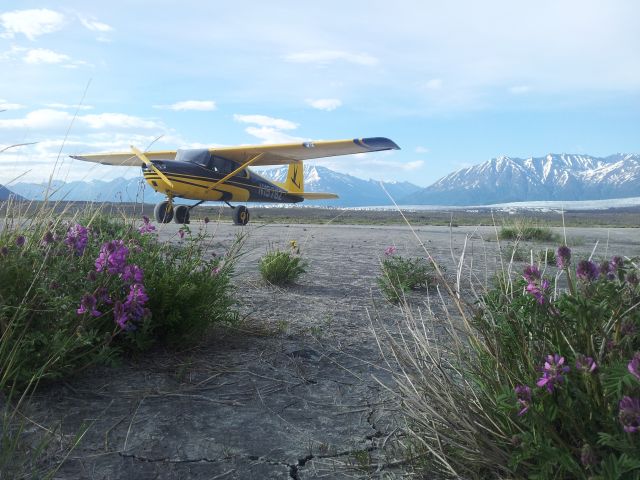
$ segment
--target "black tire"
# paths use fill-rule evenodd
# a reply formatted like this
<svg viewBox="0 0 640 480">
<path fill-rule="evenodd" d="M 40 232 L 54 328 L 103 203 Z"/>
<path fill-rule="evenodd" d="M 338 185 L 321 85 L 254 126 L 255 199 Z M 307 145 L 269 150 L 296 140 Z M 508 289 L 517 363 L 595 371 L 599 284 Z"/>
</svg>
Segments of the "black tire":
<svg viewBox="0 0 640 480">
<path fill-rule="evenodd" d="M 249 222 L 250 216 L 248 208 L 241 205 L 236 207 L 233 211 L 233 218 L 234 224 L 239 225 L 245 225 Z"/>
<path fill-rule="evenodd" d="M 189 224 L 190 215 L 190 211 L 187 205 L 179 205 L 174 208 L 174 219 L 175 223 L 182 224 Z"/>
<path fill-rule="evenodd" d="M 173 208 L 168 201 L 164 201 L 157 204 L 154 209 L 154 214 L 155 220 L 159 223 L 168 223 L 172 221 L 173 215 Z"/>
</svg>

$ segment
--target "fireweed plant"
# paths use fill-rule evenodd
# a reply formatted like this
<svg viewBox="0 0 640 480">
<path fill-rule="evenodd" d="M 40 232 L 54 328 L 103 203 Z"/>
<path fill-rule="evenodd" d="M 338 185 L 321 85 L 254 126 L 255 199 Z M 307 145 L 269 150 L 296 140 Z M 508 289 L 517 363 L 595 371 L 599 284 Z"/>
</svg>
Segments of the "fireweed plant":
<svg viewBox="0 0 640 480">
<path fill-rule="evenodd" d="M 159 242 L 154 225 L 145 217 L 139 222 L 93 214 L 75 220 L 50 220 L 43 224 L 33 224 L 27 227 L 8 221 L 0 234 L 0 382 L 0 389 L 28 386 L 36 372 L 39 380 L 65 377 L 94 363 L 107 361 L 125 351 L 143 351 L 156 343 L 181 344 L 199 338 L 212 323 L 234 320 L 232 289 L 229 279 L 243 239 L 238 239 L 228 252 L 210 256 L 210 239 L 203 230 L 197 235 L 188 234 L 172 242 Z"/>
<path fill-rule="evenodd" d="M 377 283 L 386 299 L 392 303 L 396 303 L 409 292 L 413 290 L 425 287 L 435 282 L 436 276 L 436 272 L 432 264 L 421 258 L 408 258 L 397 254 L 397 247 L 393 246 L 389 246 L 384 251 L 384 255 L 381 261 L 381 272 L 377 279 Z"/>
<path fill-rule="evenodd" d="M 470 316 L 461 311 L 463 328 L 450 328 L 450 345 L 434 345 L 426 333 L 424 317 L 417 318 L 404 306 L 409 336 L 393 343 L 395 356 L 403 370 L 395 388 L 400 396 L 412 440 L 411 454 L 423 460 L 425 469 L 455 478 L 527 478 L 640 479 L 640 270 L 637 260 L 614 257 L 598 263 L 588 260 L 574 260 L 569 247 L 561 246 L 555 253 L 557 269 L 554 277 L 548 277 L 535 265 L 527 265 L 511 283 L 501 277 L 497 284 L 484 293 Z"/>
<path fill-rule="evenodd" d="M 301 256 L 299 246 L 296 240 L 289 241 L 289 249 L 285 250 L 281 249 L 271 249 L 260 259 L 259 268 L 261 275 L 265 281 L 275 285 L 284 285 L 291 284 L 298 280 L 300 276 L 306 272 L 308 264 Z"/>
</svg>

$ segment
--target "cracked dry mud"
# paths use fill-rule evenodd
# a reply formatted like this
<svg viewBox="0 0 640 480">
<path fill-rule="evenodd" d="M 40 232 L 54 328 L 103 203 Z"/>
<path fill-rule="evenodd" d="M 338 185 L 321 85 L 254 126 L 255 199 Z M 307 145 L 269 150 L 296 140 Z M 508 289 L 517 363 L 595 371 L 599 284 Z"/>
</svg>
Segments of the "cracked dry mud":
<svg viewBox="0 0 640 480">
<path fill-rule="evenodd" d="M 34 399 L 31 419 L 56 431 L 60 450 L 86 425 L 89 429 L 54 478 L 75 479 L 233 479 L 400 478 L 410 475 L 398 442 L 402 437 L 402 421 L 396 400 L 378 381 L 391 385 L 391 377 L 372 332 L 370 316 L 391 329 L 402 317 L 398 309 L 384 302 L 375 284 L 383 248 L 394 243 L 402 256 L 424 254 L 407 227 L 383 227 L 312 225 L 251 225 L 242 229 L 228 224 L 208 225 L 208 232 L 215 232 L 212 250 L 221 254 L 240 230 L 250 234 L 234 280 L 242 314 L 248 317 L 241 331 L 218 329 L 193 349 L 179 352 L 155 351 L 117 366 L 96 368 L 65 383 L 41 390 Z M 475 262 L 473 268 L 494 271 L 496 243 L 479 240 L 495 234 L 492 228 L 420 227 L 416 232 L 436 259 L 451 272 L 469 233 L 475 237 L 467 243 L 466 265 Z M 270 245 L 286 249 L 290 240 L 297 240 L 310 263 L 308 273 L 295 285 L 284 289 L 265 284 L 259 277 L 257 262 Z M 638 255 L 638 229 L 602 230 L 574 229 L 567 233 L 586 239 L 576 250 L 589 254 L 596 240 L 608 241 L 610 253 Z M 162 226 L 161 239 L 177 242 L 175 225 Z M 414 293 L 411 300 L 419 307 L 424 293 Z M 203 227 L 195 222 L 192 231 Z"/>
</svg>

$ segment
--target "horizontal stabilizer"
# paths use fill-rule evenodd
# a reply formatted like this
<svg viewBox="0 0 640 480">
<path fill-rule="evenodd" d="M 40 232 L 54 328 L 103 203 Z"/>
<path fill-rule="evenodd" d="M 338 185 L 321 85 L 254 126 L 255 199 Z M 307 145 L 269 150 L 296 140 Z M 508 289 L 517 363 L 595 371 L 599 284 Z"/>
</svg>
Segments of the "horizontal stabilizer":
<svg viewBox="0 0 640 480">
<path fill-rule="evenodd" d="M 309 192 L 290 192 L 294 195 L 303 197 L 304 199 L 311 200 L 332 199 L 339 198 L 337 194 L 331 193 Z"/>
</svg>

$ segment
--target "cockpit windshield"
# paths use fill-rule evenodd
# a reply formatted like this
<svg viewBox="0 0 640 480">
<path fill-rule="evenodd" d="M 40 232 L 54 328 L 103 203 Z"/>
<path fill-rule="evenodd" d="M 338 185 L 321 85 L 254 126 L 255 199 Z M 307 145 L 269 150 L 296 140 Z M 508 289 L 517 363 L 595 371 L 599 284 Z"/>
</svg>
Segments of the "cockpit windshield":
<svg viewBox="0 0 640 480">
<path fill-rule="evenodd" d="M 208 167 L 211 155 L 208 149 L 188 149 L 182 150 L 178 149 L 176 155 L 175 160 L 199 164 L 205 167 Z"/>
</svg>

